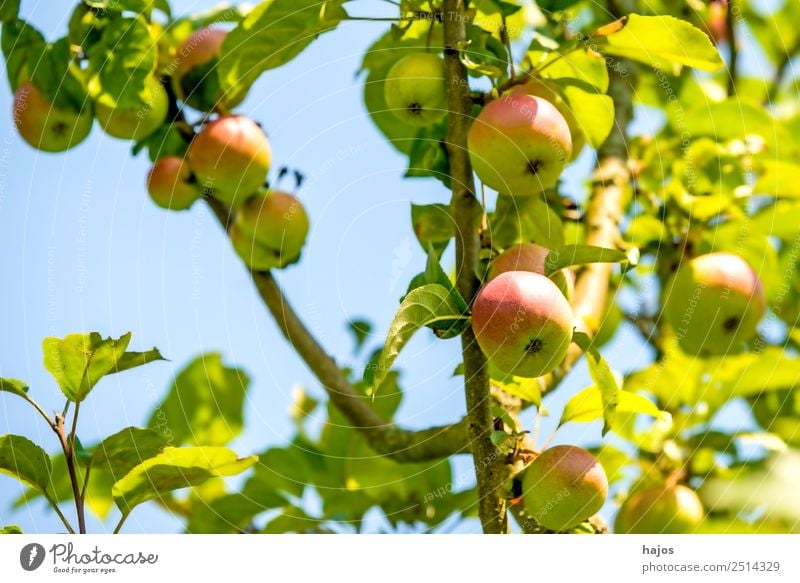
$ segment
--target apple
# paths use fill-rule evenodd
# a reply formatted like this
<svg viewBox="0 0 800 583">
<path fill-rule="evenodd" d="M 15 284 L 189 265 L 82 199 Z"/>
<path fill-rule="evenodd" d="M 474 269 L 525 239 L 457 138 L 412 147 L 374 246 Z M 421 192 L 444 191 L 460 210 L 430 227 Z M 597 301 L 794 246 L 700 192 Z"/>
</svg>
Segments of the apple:
<svg viewBox="0 0 800 583">
<path fill-rule="evenodd" d="M 31 146 L 45 152 L 61 152 L 69 149 L 82 142 L 90 132 L 93 121 L 91 107 L 87 105 L 80 113 L 70 108 L 57 106 L 47 101 L 38 88 L 29 82 L 23 82 L 14 94 L 12 110 L 14 122 L 22 138 Z"/>
<path fill-rule="evenodd" d="M 265 133 L 255 122 L 244 116 L 231 115 L 221 117 L 205 124 L 190 144 L 187 155 L 190 166 L 201 185 L 212 191 L 214 197 L 230 205 L 236 206 L 255 193 L 264 184 L 271 160 L 271 148 Z"/>
<path fill-rule="evenodd" d="M 117 138 L 138 141 L 152 134 L 165 122 L 168 113 L 169 99 L 166 90 L 156 77 L 150 77 L 147 82 L 148 99 L 144 106 L 140 108 L 123 108 L 111 107 L 98 102 L 95 106 L 96 116 L 99 123 L 106 133 Z"/>
<path fill-rule="evenodd" d="M 392 113 L 398 118 L 412 126 L 420 127 L 430 125 L 443 118 L 447 111 L 447 96 L 444 63 L 439 56 L 429 53 L 414 53 L 401 59 L 390 68 L 385 81 L 385 100 Z"/>
<path fill-rule="evenodd" d="M 616 533 L 641 534 L 691 534 L 704 519 L 704 511 L 700 499 L 693 490 L 683 485 L 659 486 L 642 490 L 631 495 L 623 503 L 616 517 L 614 529 Z"/>
<path fill-rule="evenodd" d="M 274 250 L 258 243 L 250 236 L 244 233 L 235 221 L 229 229 L 228 233 L 233 247 L 237 254 L 252 271 L 264 271 L 282 266 L 280 251 Z"/>
<path fill-rule="evenodd" d="M 238 210 L 235 222 L 238 231 L 245 237 L 271 252 L 274 264 L 270 267 L 281 267 L 297 259 L 305 243 L 309 230 L 309 219 L 304 207 L 294 195 L 272 189 L 266 193 L 250 197 Z"/>
<path fill-rule="evenodd" d="M 545 99 L 523 93 L 509 93 L 487 104 L 474 121 L 468 133 L 468 147 L 472 165 L 479 178 L 487 185 L 502 194 L 519 195 L 531 195 L 540 193 L 555 183 L 572 155 L 572 140 L 568 123 L 554 105 Z"/>
<path fill-rule="evenodd" d="M 576 159 L 579 155 L 586 143 L 586 137 L 578 121 L 572 111 L 569 105 L 564 99 L 552 86 L 541 80 L 533 78 L 522 85 L 515 86 L 510 92 L 517 93 L 523 93 L 545 99 L 554 105 L 564 118 L 568 125 L 570 131 L 572 143 L 572 153 L 570 160 Z"/>
<path fill-rule="evenodd" d="M 728 0 L 712 0 L 708 5 L 708 14 L 706 22 L 706 27 L 709 35 L 716 45 L 727 40 L 727 24 Z"/>
<path fill-rule="evenodd" d="M 696 257 L 683 263 L 665 287 L 663 306 L 664 317 L 676 333 L 679 344 L 684 351 L 692 355 L 721 355 L 739 351 L 743 342 L 753 337 L 758 324 L 766 310 L 766 298 L 758 276 L 744 259 L 731 253 L 711 253 Z"/>
<path fill-rule="evenodd" d="M 563 531 L 573 528 L 599 511 L 605 502 L 608 492 L 608 480 L 602 465 L 587 451 L 579 447 L 566 445 L 559 445 L 546 450 L 536 457 L 524 472 L 523 481 L 523 495 L 526 512 L 534 518 L 538 524 L 554 531 Z"/>
<path fill-rule="evenodd" d="M 160 207 L 173 210 L 187 210 L 201 197 L 201 191 L 196 185 L 188 164 L 185 160 L 177 156 L 166 156 L 157 160 L 149 172 L 147 180 L 147 188 L 152 200 Z"/>
<path fill-rule="evenodd" d="M 527 271 L 545 275 L 547 257 L 551 251 L 545 247 L 531 243 L 518 243 L 506 249 L 490 262 L 487 276 L 490 281 L 502 273 L 513 271 Z M 548 276 L 558 287 L 567 299 L 571 299 L 574 288 L 574 282 L 569 271 L 565 269 L 561 269 Z"/>
<path fill-rule="evenodd" d="M 221 108 L 226 109 L 233 107 L 239 103 L 242 99 L 231 100 L 226 97 L 217 73 L 217 65 L 227 31 L 211 27 L 206 27 L 195 31 L 177 48 L 173 64 L 172 82 L 173 90 L 178 99 L 190 106 L 201 111 L 213 111 Z"/>
<path fill-rule="evenodd" d="M 509 271 L 499 275 L 482 287 L 475 300 L 472 311 L 472 327 L 479 345 L 493 365 L 503 373 L 530 378 L 542 376 L 550 372 L 560 364 L 567 352 L 572 337 L 574 320 L 570 305 L 558 287 L 548 277 L 528 271 Z"/>
</svg>

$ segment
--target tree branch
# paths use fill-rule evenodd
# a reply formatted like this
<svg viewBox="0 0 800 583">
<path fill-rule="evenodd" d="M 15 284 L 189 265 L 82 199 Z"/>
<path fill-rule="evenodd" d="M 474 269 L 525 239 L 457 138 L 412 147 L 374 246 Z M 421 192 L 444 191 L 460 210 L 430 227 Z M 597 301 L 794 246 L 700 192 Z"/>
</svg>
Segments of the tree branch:
<svg viewBox="0 0 800 583">
<path fill-rule="evenodd" d="M 401 462 L 417 462 L 443 458 L 459 453 L 467 453 L 469 446 L 466 421 L 417 431 L 404 430 L 386 422 L 371 407 L 367 396 L 358 394 L 334 360 L 321 346 L 300 319 L 283 294 L 270 272 L 252 272 L 252 278 L 261 297 L 282 333 L 320 382 L 327 393 L 330 400 L 364 437 L 371 448 L 378 453 Z M 212 199 L 207 199 L 218 220 L 226 230 L 231 219 L 230 210 L 224 205 Z"/>
<path fill-rule="evenodd" d="M 443 9 L 444 25 L 444 52 L 449 108 L 447 144 L 452 190 L 451 207 L 457 229 L 456 238 L 456 287 L 463 297 L 470 303 L 480 284 L 475 272 L 480 252 L 479 230 L 482 210 L 476 197 L 471 165 L 466 147 L 468 130 L 471 122 L 472 103 L 466 70 L 459 58 L 457 46 L 465 37 L 467 19 L 463 0 L 445 0 Z M 479 496 L 479 515 L 485 533 L 505 533 L 508 529 L 506 504 L 501 488 L 507 476 L 504 459 L 491 441 L 493 426 L 489 380 L 485 357 L 477 343 L 472 331 L 469 327 L 462 335 L 462 348 L 468 421 Z"/>
</svg>

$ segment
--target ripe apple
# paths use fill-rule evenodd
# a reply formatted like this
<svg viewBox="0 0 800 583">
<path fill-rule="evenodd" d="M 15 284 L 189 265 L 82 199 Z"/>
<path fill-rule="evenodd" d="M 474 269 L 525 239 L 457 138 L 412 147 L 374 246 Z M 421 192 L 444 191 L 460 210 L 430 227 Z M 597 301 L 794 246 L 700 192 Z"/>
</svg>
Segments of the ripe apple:
<svg viewBox="0 0 800 583">
<path fill-rule="evenodd" d="M 61 152 L 67 150 L 83 141 L 90 132 L 93 121 L 91 107 L 87 105 L 81 112 L 64 107 L 57 106 L 47 101 L 38 88 L 29 82 L 25 82 L 15 91 L 12 109 L 14 122 L 22 138 L 31 146 L 45 152 Z"/>
<path fill-rule="evenodd" d="M 281 191 L 272 190 L 263 194 L 259 194 L 248 199 L 238 210 L 235 223 L 240 233 L 271 252 L 272 267 L 281 267 L 297 259 L 305 243 L 309 230 L 309 219 L 303 206 L 295 196 Z"/>
<path fill-rule="evenodd" d="M 524 472 L 523 481 L 523 495 L 526 512 L 532 516 L 538 524 L 554 531 L 563 531 L 573 528 L 599 511 L 605 502 L 608 491 L 608 480 L 602 465 L 587 451 L 577 446 L 559 445 L 546 450 L 537 457 Z"/>
<path fill-rule="evenodd" d="M 169 104 L 169 99 L 165 89 L 156 77 L 151 77 L 147 82 L 148 100 L 142 108 L 121 108 L 111 107 L 98 102 L 95 107 L 97 119 L 104 131 L 111 136 L 122 139 L 138 141 L 148 136 L 157 130 L 164 122 L 167 116 Z"/>
<path fill-rule="evenodd" d="M 660 486 L 639 491 L 628 497 L 623 503 L 616 517 L 614 529 L 616 533 L 641 534 L 687 534 L 693 532 L 704 518 L 703 506 L 697 494 L 691 489 L 683 485 Z"/>
<path fill-rule="evenodd" d="M 447 111 L 447 93 L 443 60 L 436 55 L 428 53 L 414 53 L 399 60 L 388 72 L 385 83 L 385 97 L 387 104 L 394 115 L 410 125 L 420 127 L 429 125 L 443 118 Z"/>
<path fill-rule="evenodd" d="M 712 0 L 708 5 L 708 14 L 706 22 L 706 27 L 709 35 L 716 45 L 727 40 L 727 24 L 728 0 Z"/>
<path fill-rule="evenodd" d="M 502 273 L 513 271 L 528 271 L 545 275 L 546 263 L 550 250 L 542 246 L 531 243 L 518 243 L 506 249 L 491 261 L 488 272 L 488 280 L 490 281 Z M 548 276 L 558 287 L 567 299 L 571 299 L 574 288 L 574 282 L 571 277 L 571 273 L 566 269 L 562 269 Z"/>
<path fill-rule="evenodd" d="M 522 85 L 514 87 L 511 91 L 513 93 L 522 93 L 542 98 L 552 103 L 564 118 L 568 125 L 570 131 L 572 142 L 572 153 L 570 160 L 576 159 L 579 155 L 586 143 L 586 138 L 577 119 L 575 117 L 569 105 L 564 99 L 552 86 L 541 80 L 534 78 Z"/>
<path fill-rule="evenodd" d="M 692 355 L 722 355 L 740 350 L 742 343 L 754 335 L 758 324 L 767 309 L 764 291 L 757 275 L 743 258 L 729 253 L 711 253 L 694 258 L 682 264 L 666 286 L 664 293 L 664 316 L 675 332 L 682 350 Z"/>
<path fill-rule="evenodd" d="M 166 156 L 157 160 L 149 172 L 147 180 L 147 188 L 152 200 L 160 207 L 173 210 L 185 210 L 191 207 L 194 202 L 199 199 L 202 193 L 195 182 L 188 164 L 185 160 L 177 156 Z"/>
<path fill-rule="evenodd" d="M 271 159 L 271 148 L 265 133 L 255 122 L 244 116 L 231 115 L 221 117 L 204 125 L 190 145 L 187 155 L 190 166 L 201 185 L 213 191 L 213 196 L 226 203 L 235 206 L 243 202 L 245 198 L 256 193 L 265 181 Z"/>
<path fill-rule="evenodd" d="M 178 99 L 192 107 L 201 111 L 212 111 L 221 107 L 228 109 L 238 104 L 242 99 L 231 100 L 226 97 L 217 73 L 217 66 L 223 43 L 228 31 L 211 27 L 205 27 L 194 32 L 177 48 L 173 65 L 172 84 L 174 92 Z"/>
<path fill-rule="evenodd" d="M 474 120 L 468 135 L 468 147 L 473 167 L 479 178 L 488 186 L 503 194 L 518 195 L 529 195 L 538 194 L 555 183 L 572 155 L 572 141 L 568 123 L 554 105 L 545 99 L 523 93 L 509 93 L 489 103 Z"/>
<path fill-rule="evenodd" d="M 545 276 L 527 271 L 511 271 L 500 274 L 485 285 L 476 296 L 472 311 L 472 325 L 478 344 L 491 362 L 503 373 L 532 378 L 547 374 L 560 364 L 567 352 L 573 334 L 573 315 L 569 303 L 555 284 Z"/>
</svg>

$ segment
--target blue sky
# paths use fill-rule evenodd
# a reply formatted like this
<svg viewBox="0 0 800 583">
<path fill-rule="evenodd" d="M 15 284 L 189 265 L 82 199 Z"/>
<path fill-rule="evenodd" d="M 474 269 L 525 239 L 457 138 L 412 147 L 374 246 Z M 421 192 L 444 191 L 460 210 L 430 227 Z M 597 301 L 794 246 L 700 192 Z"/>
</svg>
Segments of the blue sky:
<svg viewBox="0 0 800 583">
<path fill-rule="evenodd" d="M 10 115 L 11 97 L 5 84 L 0 101 L 0 177 L 0 375 L 28 380 L 33 394 L 49 411 L 64 406 L 59 390 L 42 368 L 41 341 L 46 336 L 91 330 L 115 337 L 132 330 L 134 350 L 158 346 L 170 360 L 103 380 L 82 409 L 81 436 L 85 442 L 146 421 L 149 411 L 165 392 L 174 373 L 201 351 L 220 351 L 228 363 L 244 367 L 253 379 L 246 405 L 246 431 L 232 446 L 244 455 L 284 441 L 291 431 L 287 413 L 293 385 L 303 385 L 316 397 L 322 394 L 313 377 L 281 338 L 214 218 L 201 203 L 187 213 L 166 213 L 150 202 L 143 187 L 149 161 L 129 156 L 129 144 L 104 135 L 96 125 L 88 141 L 63 155 L 37 153 L 17 137 Z M 302 262 L 278 274 L 279 281 L 310 328 L 342 364 L 349 360 L 352 344 L 344 322 L 356 316 L 369 318 L 383 336 L 408 280 L 424 266 L 425 258 L 410 229 L 410 203 L 448 202 L 448 193 L 437 181 L 426 179 L 401 180 L 406 164 L 373 127 L 362 105 L 360 81 L 355 77 L 363 50 L 385 30 L 386 23 L 351 22 L 321 38 L 291 64 L 263 75 L 239 110 L 264 124 L 275 152 L 273 170 L 284 164 L 301 170 L 310 178 L 299 193 L 310 214 L 312 230 Z M 459 419 L 465 408 L 461 381 L 450 377 L 458 359 L 458 341 L 437 342 L 428 334 L 418 334 L 399 359 L 406 396 L 398 420 L 410 428 Z M 22 491 L 13 479 L 0 475 L 0 523 L 19 523 L 25 531 L 57 532 L 59 524 L 40 504 L 10 512 L 7 503 Z M 54 435 L 20 402 L 8 396 L 0 398 L 0 433 L 21 433 L 55 450 Z M 626 371 L 647 361 L 649 354 L 633 333 L 625 329 L 605 353 L 613 366 Z M 52 39 L 63 34 L 68 14 L 54 10 L 52 2 L 24 0 L 22 13 Z M 125 532 L 177 532 L 179 523 L 157 509 L 142 507 L 128 521 Z M 548 405 L 557 417 L 564 399 L 589 383 L 582 365 Z M 559 433 L 558 442 L 596 443 L 600 428 L 590 424 L 570 427 Z M 567 173 L 568 187 L 579 192 L 593 156 L 587 151 Z M 214 2 L 173 1 L 176 15 L 208 7 Z M 463 455 L 454 462 L 459 484 L 471 476 L 471 460 Z M 360 1 L 352 13 L 377 15 L 389 5 Z M 463 525 L 463 531 L 478 531 L 475 521 Z M 90 522 L 91 529 L 101 532 L 109 527 Z"/>
</svg>

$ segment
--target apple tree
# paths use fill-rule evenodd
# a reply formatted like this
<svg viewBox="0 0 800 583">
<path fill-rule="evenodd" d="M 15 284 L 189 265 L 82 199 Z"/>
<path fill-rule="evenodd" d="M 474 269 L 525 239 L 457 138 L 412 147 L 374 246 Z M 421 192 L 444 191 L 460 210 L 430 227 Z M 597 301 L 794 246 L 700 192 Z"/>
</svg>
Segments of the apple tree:
<svg viewBox="0 0 800 583">
<path fill-rule="evenodd" d="M 90 444 L 78 437 L 79 406 L 103 377 L 162 359 L 159 351 L 129 352 L 130 334 L 114 340 L 94 333 L 44 339 L 44 364 L 68 399 L 62 411 L 49 415 L 23 381 L 0 378 L 0 390 L 29 402 L 53 431 L 60 451 L 52 454 L 19 434 L 0 436 L 0 468 L 29 486 L 21 505 L 42 497 L 71 532 L 85 532 L 86 511 L 105 519 L 116 506 L 118 532 L 135 506 L 150 500 L 184 520 L 187 532 L 359 532 L 370 509 L 379 508 L 391 526 L 433 531 L 447 520 L 478 518 L 485 533 L 796 532 L 800 426 L 799 293 L 800 102 L 791 65 L 800 48 L 800 4 L 787 0 L 765 6 L 753 0 L 669 1 L 589 0 L 273 0 L 185 15 L 174 14 L 168 0 L 83 0 L 72 7 L 63 36 L 49 40 L 19 15 L 19 0 L 2 1 L 2 49 L 14 102 L 11 117 L 23 141 L 45 153 L 64 152 L 79 145 L 94 128 L 131 143 L 131 156 L 148 156 L 153 166 L 143 183 L 153 202 L 170 213 L 208 204 L 286 340 L 316 378 L 327 402 L 298 391 L 292 413 L 296 431 L 288 444 L 241 457 L 227 447 L 241 430 L 248 375 L 209 352 L 185 366 L 148 421 Z M 271 120 L 252 120 L 241 105 L 256 81 L 291 62 L 320 36 L 356 30 L 371 37 L 359 70 L 364 106 L 386 146 L 408 158 L 407 180 L 441 183 L 441 201 L 410 206 L 411 228 L 427 259 L 407 285 L 382 344 L 364 355 L 358 367 L 339 365 L 304 323 L 279 285 L 281 269 L 301 269 L 313 213 L 303 205 L 300 174 L 294 191 L 274 186 L 287 172 L 267 138 Z M 420 429 L 403 428 L 394 418 L 403 394 L 395 360 L 416 333 L 461 344 L 461 362 L 453 374 L 463 379 L 466 410 L 451 412 L 452 424 Z M 624 329 L 653 357 L 638 371 L 608 357 L 607 347 Z M 594 422 L 598 431 L 591 442 L 550 446 L 564 425 Z M 475 483 L 455 485 L 450 457 L 472 456 Z M 373 329 L 367 321 L 351 321 L 356 350 Z M 734 430 L 722 422 L 734 410 L 749 417 Z M 307 420 L 314 410 L 324 416 L 321 432 L 310 431 Z M 571 370 L 588 369 L 592 385 L 580 386 Z M 538 435 L 541 421 L 550 416 L 554 434 Z M 756 52 L 769 62 L 767 73 L 752 63 Z M 303 502 L 311 491 L 322 501 L 317 510 Z M 579 180 L 580 193 L 564 188 L 566 179 Z M 64 508 L 74 504 L 75 525 Z"/>
</svg>

